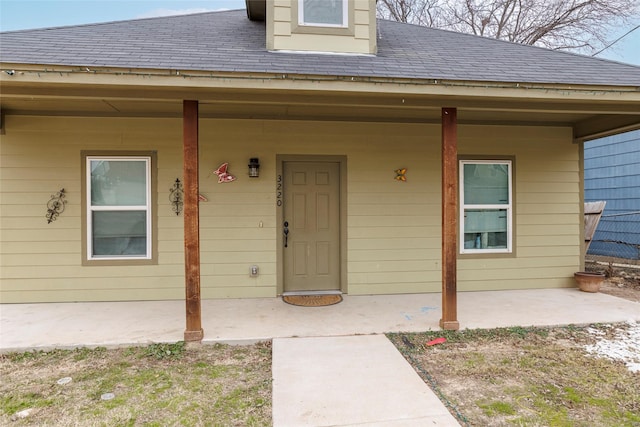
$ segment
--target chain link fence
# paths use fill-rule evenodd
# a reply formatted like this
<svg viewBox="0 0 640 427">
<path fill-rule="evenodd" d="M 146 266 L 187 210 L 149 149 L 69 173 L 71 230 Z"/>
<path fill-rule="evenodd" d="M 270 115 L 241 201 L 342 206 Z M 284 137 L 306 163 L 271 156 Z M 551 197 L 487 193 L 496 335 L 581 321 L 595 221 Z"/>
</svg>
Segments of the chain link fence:
<svg viewBox="0 0 640 427">
<path fill-rule="evenodd" d="M 635 212 L 619 213 L 606 215 L 602 215 L 594 236 L 589 247 L 586 258 L 587 261 L 621 264 L 640 265 L 640 211 Z"/>
</svg>

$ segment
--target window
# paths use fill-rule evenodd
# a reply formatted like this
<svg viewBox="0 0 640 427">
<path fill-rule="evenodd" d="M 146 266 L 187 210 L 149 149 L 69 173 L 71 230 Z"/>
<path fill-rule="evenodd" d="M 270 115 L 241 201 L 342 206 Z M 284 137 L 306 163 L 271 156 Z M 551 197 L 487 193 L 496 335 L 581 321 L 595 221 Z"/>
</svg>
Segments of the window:
<svg viewBox="0 0 640 427">
<path fill-rule="evenodd" d="M 86 260 L 152 260 L 152 217 L 151 213 L 152 197 L 152 156 L 95 156 L 87 155 L 85 160 L 86 176 L 85 194 L 86 200 Z"/>
<path fill-rule="evenodd" d="M 510 253 L 512 249 L 512 162 L 500 160 L 461 160 L 460 165 L 460 184 L 461 214 L 460 223 L 462 227 L 460 247 L 463 254 L 478 253 Z"/>
<path fill-rule="evenodd" d="M 347 16 L 348 16 L 347 7 L 348 0 L 300 0 L 299 12 L 299 25 L 309 25 L 331 27 L 347 27 L 348 23 Z"/>
</svg>

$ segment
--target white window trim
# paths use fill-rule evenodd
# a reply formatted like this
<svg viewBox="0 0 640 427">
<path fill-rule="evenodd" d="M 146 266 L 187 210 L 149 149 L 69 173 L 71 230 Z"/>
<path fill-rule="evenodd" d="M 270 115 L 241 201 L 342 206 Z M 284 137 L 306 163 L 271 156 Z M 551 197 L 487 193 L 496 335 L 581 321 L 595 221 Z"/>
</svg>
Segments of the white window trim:
<svg viewBox="0 0 640 427">
<path fill-rule="evenodd" d="M 347 28 L 349 23 L 348 14 L 348 4 L 349 0 L 342 0 L 342 10 L 343 8 L 342 24 L 332 24 L 322 23 L 306 22 L 304 18 L 304 0 L 299 0 L 298 9 L 298 22 L 299 26 L 314 26 L 319 27 L 342 28 Z"/>
<path fill-rule="evenodd" d="M 151 206 L 152 202 L 151 193 L 152 180 L 151 171 L 151 156 L 86 156 L 86 174 L 85 178 L 86 182 L 86 234 L 87 260 L 91 261 L 114 260 L 151 260 L 153 255 L 152 249 L 152 217 Z M 92 206 L 91 197 L 91 162 L 96 160 L 105 161 L 145 161 L 146 189 L 146 205 L 119 206 Z M 146 256 L 127 255 L 119 256 L 93 256 L 93 229 L 92 220 L 94 211 L 141 211 L 146 210 Z"/>
<path fill-rule="evenodd" d="M 501 254 L 513 252 L 512 244 L 513 240 L 513 188 L 512 184 L 513 166 L 511 160 L 467 160 L 459 160 L 459 188 L 460 198 L 459 239 L 459 248 L 461 254 Z M 509 204 L 465 204 L 464 199 L 464 164 L 502 164 L 508 166 L 508 180 Z M 464 227 L 465 211 L 475 209 L 499 209 L 506 210 L 507 218 L 507 248 L 470 249 L 465 249 L 464 244 Z"/>
</svg>

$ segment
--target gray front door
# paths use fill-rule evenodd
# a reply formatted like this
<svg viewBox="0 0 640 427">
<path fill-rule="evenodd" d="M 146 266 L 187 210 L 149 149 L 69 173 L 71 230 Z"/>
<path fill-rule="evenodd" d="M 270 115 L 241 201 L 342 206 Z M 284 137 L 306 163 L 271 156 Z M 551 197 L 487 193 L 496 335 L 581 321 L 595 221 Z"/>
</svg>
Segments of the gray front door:
<svg viewBox="0 0 640 427">
<path fill-rule="evenodd" d="M 340 290 L 340 164 L 336 162 L 312 162 L 296 161 L 283 163 L 284 189 L 284 207 L 283 230 L 286 234 L 284 253 L 284 292 Z"/>
</svg>

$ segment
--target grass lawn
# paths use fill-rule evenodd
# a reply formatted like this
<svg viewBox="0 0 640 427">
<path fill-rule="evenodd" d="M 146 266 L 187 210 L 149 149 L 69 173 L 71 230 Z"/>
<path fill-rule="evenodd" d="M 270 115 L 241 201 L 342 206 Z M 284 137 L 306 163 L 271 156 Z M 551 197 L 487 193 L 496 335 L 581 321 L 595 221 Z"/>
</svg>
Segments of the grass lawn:
<svg viewBox="0 0 640 427">
<path fill-rule="evenodd" d="M 485 330 L 467 330 L 459 332 L 439 331 L 415 334 L 387 334 L 390 339 L 464 426 L 581 426 L 588 427 L 607 426 L 640 426 L 640 372 L 633 373 L 624 363 L 595 357 L 586 351 L 585 346 L 607 338 L 613 340 L 632 328 L 629 324 L 615 325 L 596 325 L 591 327 L 511 328 Z M 428 346 L 428 342 L 439 337 L 447 338 L 444 344 Z"/>
<path fill-rule="evenodd" d="M 109 350 L 102 348 L 15 353 L 0 355 L 0 425 L 79 426 L 271 426 L 271 343 L 263 343 L 249 346 L 201 345 L 187 348 L 181 342 L 174 344 L 156 344 L 146 347 L 135 347 Z"/>
</svg>

